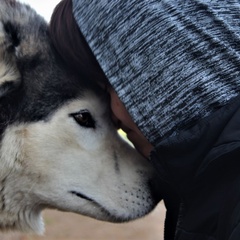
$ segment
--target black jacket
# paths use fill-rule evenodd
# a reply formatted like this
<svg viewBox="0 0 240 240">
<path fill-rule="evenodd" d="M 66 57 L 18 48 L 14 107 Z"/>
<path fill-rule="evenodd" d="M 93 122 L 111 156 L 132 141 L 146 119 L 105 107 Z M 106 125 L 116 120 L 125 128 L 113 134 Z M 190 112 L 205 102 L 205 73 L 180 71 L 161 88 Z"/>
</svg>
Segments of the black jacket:
<svg viewBox="0 0 240 240">
<path fill-rule="evenodd" d="M 165 185 L 173 189 L 172 193 L 164 192 L 162 197 L 166 199 L 167 209 L 173 217 L 170 222 L 166 224 L 167 229 L 165 239 L 168 240 L 240 240 L 240 96 L 233 101 L 210 116 L 202 120 L 193 126 L 175 136 L 166 139 L 161 142 L 151 156 L 151 160 Z M 177 215 L 177 226 L 174 225 L 174 219 Z"/>
</svg>

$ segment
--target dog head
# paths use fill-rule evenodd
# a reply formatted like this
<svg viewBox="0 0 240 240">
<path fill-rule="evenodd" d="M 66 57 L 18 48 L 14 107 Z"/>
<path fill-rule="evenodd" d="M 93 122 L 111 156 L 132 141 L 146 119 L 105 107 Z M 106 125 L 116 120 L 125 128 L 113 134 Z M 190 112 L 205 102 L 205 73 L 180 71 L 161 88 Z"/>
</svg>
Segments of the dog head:
<svg viewBox="0 0 240 240">
<path fill-rule="evenodd" d="M 144 216 L 153 209 L 157 202 L 153 197 L 150 186 L 153 170 L 146 160 L 124 141 L 119 136 L 111 120 L 107 96 L 101 89 L 88 83 L 87 79 L 75 76 L 65 70 L 59 61 L 51 45 L 51 41 L 48 34 L 48 27 L 43 19 L 27 6 L 14 1 L 2 0 L 0 4 L 0 132 L 1 139 L 0 152 L 0 228 L 39 232 L 43 232 L 43 224 L 41 218 L 41 211 L 46 208 L 55 208 L 65 211 L 71 211 L 107 221 L 118 222 L 126 221 Z"/>
</svg>

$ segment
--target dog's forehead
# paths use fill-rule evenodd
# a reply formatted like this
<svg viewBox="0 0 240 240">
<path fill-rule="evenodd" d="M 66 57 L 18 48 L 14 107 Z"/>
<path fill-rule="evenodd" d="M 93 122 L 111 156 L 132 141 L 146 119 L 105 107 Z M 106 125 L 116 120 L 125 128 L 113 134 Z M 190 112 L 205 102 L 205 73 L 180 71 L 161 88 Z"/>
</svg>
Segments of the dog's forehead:
<svg viewBox="0 0 240 240">
<path fill-rule="evenodd" d="M 85 110 L 83 109 L 89 110 L 92 114 L 97 115 L 101 115 L 107 112 L 110 108 L 108 108 L 109 106 L 109 104 L 107 96 L 104 95 L 100 93 L 100 94 L 95 92 L 95 91 L 89 89 L 84 91 L 83 91 L 79 97 L 71 100 L 71 101 L 68 102 L 67 107 L 69 112 L 75 112 L 79 110 Z"/>
</svg>

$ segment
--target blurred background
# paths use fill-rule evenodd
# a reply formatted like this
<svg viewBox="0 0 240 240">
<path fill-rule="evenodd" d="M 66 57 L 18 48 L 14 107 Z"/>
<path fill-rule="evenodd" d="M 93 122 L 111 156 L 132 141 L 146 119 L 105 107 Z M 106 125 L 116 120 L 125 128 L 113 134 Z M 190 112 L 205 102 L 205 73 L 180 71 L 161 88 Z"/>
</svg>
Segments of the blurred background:
<svg viewBox="0 0 240 240">
<path fill-rule="evenodd" d="M 17 0 L 19 1 L 30 5 L 31 6 L 41 15 L 48 21 L 50 20 L 51 15 L 54 8 L 60 1 L 61 0 L 50 0 L 46 1 L 34 0 Z"/>
<path fill-rule="evenodd" d="M 151 214 L 141 219 L 129 223 L 119 224 L 115 224 L 98 221 L 90 218 L 71 213 L 65 213 L 54 210 L 47 210 L 43 212 L 46 230 L 43 236 L 37 236 L 33 234 L 25 234 L 17 232 L 12 233 L 0 233 L 0 240 L 74 240 L 78 239 L 85 240 L 163 240 L 163 235 L 165 211 L 162 201 Z M 41 15 L 48 21 L 50 20 L 51 14 L 54 8 L 60 0 L 38 1 L 40 0 L 19 0 L 30 5 Z M 124 133 L 120 132 L 120 133 L 124 138 Z"/>
<path fill-rule="evenodd" d="M 141 219 L 132 222 L 119 224 L 115 224 L 98 221 L 90 218 L 75 214 L 71 213 L 65 213 L 54 210 L 48 210 L 44 211 L 43 215 L 45 223 L 45 232 L 43 236 L 39 236 L 31 234 L 24 234 L 16 232 L 14 233 L 4 233 L 0 234 L 0 240 L 163 240 L 163 225 L 164 221 L 163 221 L 165 213 L 164 207 L 162 201 L 154 211 L 147 216 Z"/>
</svg>

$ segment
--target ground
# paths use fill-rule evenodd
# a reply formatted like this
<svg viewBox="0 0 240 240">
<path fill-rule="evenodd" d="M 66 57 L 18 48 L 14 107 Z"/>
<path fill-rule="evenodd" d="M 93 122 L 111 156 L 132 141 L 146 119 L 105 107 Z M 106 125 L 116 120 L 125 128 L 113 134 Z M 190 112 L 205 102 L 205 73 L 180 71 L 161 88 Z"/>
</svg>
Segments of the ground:
<svg viewBox="0 0 240 240">
<path fill-rule="evenodd" d="M 59 212 L 60 211 L 46 210 L 43 215 L 45 220 L 46 227 L 46 231 L 44 236 L 40 236 L 17 233 L 0 234 L 0 240 L 163 240 L 163 223 L 164 221 L 165 211 L 162 201 L 153 212 L 147 216 L 143 218 L 129 223 L 119 224 L 115 224 L 107 223 L 91 219 L 91 218 L 81 216 L 76 214 Z"/>
</svg>

